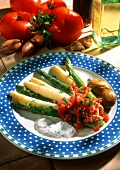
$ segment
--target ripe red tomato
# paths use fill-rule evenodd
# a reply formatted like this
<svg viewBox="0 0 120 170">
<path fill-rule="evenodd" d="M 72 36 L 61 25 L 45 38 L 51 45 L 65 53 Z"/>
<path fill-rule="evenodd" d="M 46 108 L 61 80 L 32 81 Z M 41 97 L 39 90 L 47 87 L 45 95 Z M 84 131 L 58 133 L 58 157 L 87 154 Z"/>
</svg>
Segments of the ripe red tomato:
<svg viewBox="0 0 120 170">
<path fill-rule="evenodd" d="M 25 11 L 30 13 L 37 14 L 35 13 L 39 11 L 39 7 L 41 3 L 41 0 L 10 0 L 10 5 L 12 10 L 15 11 Z"/>
<path fill-rule="evenodd" d="M 30 19 L 33 15 L 26 12 L 20 11 L 16 12 L 11 12 L 3 16 L 2 20 L 1 18 L 0 27 L 0 32 L 3 37 L 7 39 L 17 39 L 17 38 L 21 40 L 26 40 L 30 38 L 31 36 L 30 31 L 30 27 L 31 25 L 29 21 L 30 21 Z"/>
<path fill-rule="evenodd" d="M 54 14 L 56 16 L 54 20 L 55 21 L 52 21 L 51 25 L 48 29 L 52 34 L 52 39 L 59 43 L 64 44 L 69 44 L 73 42 L 78 39 L 82 32 L 82 30 L 84 27 L 83 21 L 80 15 L 77 13 L 71 10 L 66 7 L 60 7 L 56 8 L 52 10 L 52 14 Z"/>
<path fill-rule="evenodd" d="M 67 7 L 65 2 L 62 0 L 49 0 L 45 2 L 40 5 L 39 10 L 40 10 L 42 10 L 44 14 L 50 14 L 51 13 L 53 9 L 63 6 L 63 7 Z M 38 12 L 37 14 L 39 14 L 39 11 Z"/>
</svg>

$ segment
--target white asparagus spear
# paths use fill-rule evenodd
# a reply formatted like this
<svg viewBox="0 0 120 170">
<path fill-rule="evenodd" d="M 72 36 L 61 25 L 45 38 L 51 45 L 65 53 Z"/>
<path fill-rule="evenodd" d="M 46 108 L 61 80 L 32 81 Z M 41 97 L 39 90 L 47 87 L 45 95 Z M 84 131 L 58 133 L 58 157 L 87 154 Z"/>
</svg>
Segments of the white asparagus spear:
<svg viewBox="0 0 120 170">
<path fill-rule="evenodd" d="M 52 88 L 47 87 L 43 85 L 39 85 L 32 82 L 24 82 L 24 86 L 35 93 L 39 94 L 43 96 L 54 100 L 57 101 L 62 100 L 60 99 L 65 98 L 67 100 L 71 99 L 70 98 L 70 96 L 66 93 L 63 92 L 63 93 L 59 90 L 55 88 L 52 89 Z"/>
<path fill-rule="evenodd" d="M 46 107 L 51 106 L 54 108 L 52 109 L 58 110 L 58 108 L 57 104 L 53 103 L 40 100 L 27 96 L 19 93 L 15 91 L 11 91 L 10 94 L 12 97 L 12 99 L 13 101 L 22 102 L 26 104 L 30 104 L 29 103 L 34 106 L 48 106 Z"/>
<path fill-rule="evenodd" d="M 54 77 L 55 76 L 58 80 L 62 81 L 62 82 L 67 84 L 70 85 L 73 83 L 75 83 L 73 79 L 68 75 L 68 73 L 63 70 L 63 69 L 56 65 L 54 65 L 51 67 L 51 71 Z"/>
<path fill-rule="evenodd" d="M 32 77 L 30 80 L 30 82 L 32 82 L 39 85 L 43 85 L 50 88 L 54 89 L 55 88 L 45 82 L 39 79 Z"/>
</svg>

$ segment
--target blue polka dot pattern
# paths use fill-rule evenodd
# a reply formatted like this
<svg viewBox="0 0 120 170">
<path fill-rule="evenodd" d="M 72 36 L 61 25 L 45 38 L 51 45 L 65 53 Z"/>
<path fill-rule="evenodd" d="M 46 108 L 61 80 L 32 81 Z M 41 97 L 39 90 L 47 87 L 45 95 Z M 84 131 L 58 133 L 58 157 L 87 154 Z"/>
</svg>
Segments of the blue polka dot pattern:
<svg viewBox="0 0 120 170">
<path fill-rule="evenodd" d="M 102 152 L 116 145 L 120 140 L 120 71 L 108 63 L 92 56 L 86 54 L 78 53 L 65 52 L 65 53 L 60 52 L 58 53 L 54 53 L 46 54 L 35 56 L 24 61 L 20 63 L 8 71 L 0 80 L 1 87 L 0 90 L 0 106 L 1 110 L 0 117 L 0 123 L 1 121 L 0 129 L 3 135 L 16 146 L 30 153 L 50 158 L 64 159 L 68 159 L 88 157 Z M 7 96 L 11 91 L 15 90 L 16 85 L 20 83 L 25 77 L 34 72 L 36 68 L 41 68 L 49 67 L 55 64 L 58 65 L 64 64 L 64 60 L 67 55 L 70 58 L 72 65 L 86 69 L 96 73 L 104 78 L 111 86 L 117 94 L 117 107 L 115 115 L 108 126 L 98 133 L 90 137 L 86 138 L 68 141 L 56 140 L 47 139 L 36 135 L 32 133 L 23 127 L 18 121 L 14 115 L 12 108 L 11 110 L 10 102 L 7 98 Z"/>
</svg>

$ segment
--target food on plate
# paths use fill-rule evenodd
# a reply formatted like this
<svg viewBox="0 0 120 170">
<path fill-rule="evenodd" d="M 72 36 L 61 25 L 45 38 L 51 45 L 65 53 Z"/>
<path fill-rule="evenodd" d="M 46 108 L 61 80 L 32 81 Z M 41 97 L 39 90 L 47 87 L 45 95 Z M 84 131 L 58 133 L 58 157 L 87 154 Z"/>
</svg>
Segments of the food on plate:
<svg viewBox="0 0 120 170">
<path fill-rule="evenodd" d="M 50 74 L 51 75 L 55 77 L 59 80 L 62 81 L 62 82 L 67 84 L 70 85 L 74 83 L 75 83 L 73 79 L 60 67 L 56 65 L 53 65 L 50 70 L 49 72 Z"/>
<path fill-rule="evenodd" d="M 73 79 L 76 83 L 78 87 L 85 86 L 85 84 L 82 80 L 76 73 L 74 70 L 68 57 L 66 57 L 65 61 L 65 65 L 67 70 L 69 73 L 69 74 Z M 95 98 L 95 95 L 90 91 L 88 95 L 89 98 Z"/>
<path fill-rule="evenodd" d="M 22 42 L 18 39 L 10 39 L 12 40 L 7 40 L 4 42 L 3 43 L 2 45 L 1 43 L 0 49 L 0 53 L 4 54 L 8 54 L 16 52 L 19 48 L 20 50 L 21 45 L 22 47 Z"/>
<path fill-rule="evenodd" d="M 41 118 L 36 121 L 34 126 L 37 131 L 41 134 L 49 137 L 60 138 L 69 138 L 75 136 L 76 132 L 75 128 L 70 125 L 66 122 L 63 122 L 60 118 L 56 117 L 50 117 L 52 116 L 46 117 L 48 116 Z"/>
<path fill-rule="evenodd" d="M 44 70 L 36 69 L 35 72 L 36 73 L 41 76 L 48 80 L 54 87 L 60 89 L 60 90 L 65 92 L 69 94 L 70 92 L 70 86 L 69 85 L 64 83 L 61 81 L 60 81 L 54 77 L 49 74 L 47 74 Z"/>
<path fill-rule="evenodd" d="M 37 94 L 25 87 L 20 85 L 17 85 L 16 87 L 16 91 L 21 94 L 23 94 L 27 96 L 33 97 L 34 98 L 39 99 L 45 101 L 52 102 L 54 101 L 50 99 L 42 96 L 39 94 Z"/>
<path fill-rule="evenodd" d="M 10 95 L 12 98 L 12 107 L 21 108 L 21 109 L 30 111 L 34 113 L 49 114 L 49 113 L 52 114 L 56 113 L 55 114 L 58 118 L 58 113 L 55 111 L 59 108 L 58 107 L 56 103 L 48 102 L 37 99 L 35 99 L 32 97 L 27 96 L 14 91 L 12 91 L 11 90 Z"/>
<path fill-rule="evenodd" d="M 26 104 L 30 104 L 29 103 L 34 106 L 36 105 L 41 106 L 51 106 L 55 109 L 57 109 L 57 105 L 54 103 L 46 102 L 41 100 L 37 100 L 36 98 L 35 102 L 32 97 L 29 97 L 27 96 L 14 91 L 11 91 L 10 94 L 12 96 L 12 100 L 15 101 L 21 102 L 19 101 L 21 101 Z"/>
<path fill-rule="evenodd" d="M 62 120 L 66 122 L 70 122 L 71 120 L 75 119 L 75 121 L 73 124 L 74 128 L 77 130 L 78 130 L 82 129 L 84 125 L 90 124 L 93 123 L 97 123 L 100 121 L 104 121 L 104 117 L 105 113 L 104 114 L 104 109 L 101 104 L 102 100 L 103 99 L 93 98 L 89 98 L 87 97 L 90 91 L 90 88 L 86 86 L 78 87 L 77 87 L 73 85 L 71 87 L 74 92 L 71 96 L 69 101 L 64 98 L 59 101 L 58 102 L 58 113 Z"/>
<path fill-rule="evenodd" d="M 37 84 L 45 86 L 49 88 L 55 89 L 54 88 L 54 87 L 47 83 L 42 80 L 38 79 L 34 77 L 32 77 L 29 81 L 34 83 Z"/>
<path fill-rule="evenodd" d="M 60 128 L 65 126 L 63 122 L 65 122 L 68 124 L 74 128 L 77 132 L 81 131 L 85 127 L 89 127 L 94 129 L 94 132 L 99 131 L 101 126 L 102 126 L 109 121 L 109 114 L 106 113 L 104 109 L 103 103 L 102 103 L 104 99 L 102 97 L 98 98 L 91 92 L 91 88 L 86 85 L 82 80 L 76 73 L 72 66 L 68 57 L 66 57 L 65 62 L 65 66 L 67 71 L 63 70 L 58 66 L 52 66 L 50 70 L 53 68 L 59 70 L 59 74 L 57 75 L 63 76 L 67 76 L 67 80 L 73 80 L 67 84 L 63 83 L 64 78 L 60 79 L 59 80 L 48 73 L 42 70 L 38 69 L 35 70 L 35 73 L 37 73 L 42 77 L 37 78 L 33 76 L 29 81 L 23 82 L 23 86 L 19 85 L 16 86 L 16 91 L 9 93 L 12 98 L 11 104 L 13 108 L 25 110 L 35 113 L 39 114 L 44 115 L 42 119 L 38 120 L 35 124 L 38 131 L 42 131 L 41 128 L 45 128 L 49 123 L 48 122 L 49 117 L 45 119 L 45 115 L 50 116 L 50 123 L 54 120 L 54 117 L 59 117 L 60 122 L 56 123 L 53 125 L 50 124 L 50 130 L 53 127 Z M 104 87 L 108 90 L 108 84 L 106 82 L 101 84 L 101 88 Z M 41 78 L 43 78 L 49 82 L 47 83 Z M 43 135 L 49 132 L 41 132 Z M 41 124 L 42 120 L 44 123 L 44 125 Z M 50 131 L 49 135 L 54 132 Z M 58 88 L 62 87 L 62 91 Z M 58 134 L 58 128 L 57 132 Z M 99 85 L 100 87 L 100 82 Z M 67 93 L 66 91 L 67 88 Z M 53 116 L 53 120 L 52 119 Z M 57 127 L 56 126 L 57 123 Z"/>
<path fill-rule="evenodd" d="M 35 93 L 37 93 L 43 96 L 43 97 L 47 97 L 53 100 L 58 101 L 63 98 L 66 98 L 68 101 L 70 97 L 67 93 L 62 92 L 59 90 L 55 88 L 52 89 L 52 88 L 47 87 L 43 85 L 39 85 L 32 82 L 24 82 L 24 86 L 29 89 Z"/>
<path fill-rule="evenodd" d="M 98 79 L 94 79 L 96 80 L 90 80 L 88 84 L 88 85 L 91 89 L 94 94 L 102 98 L 102 103 L 105 108 L 109 108 L 113 106 L 115 104 L 117 96 L 116 96 L 115 92 L 111 89 L 109 85 L 106 81 Z"/>
<path fill-rule="evenodd" d="M 41 0 L 10 0 L 10 6 L 13 11 L 23 11 L 28 12 L 34 14 L 38 13 L 40 5 L 41 5 Z"/>
<path fill-rule="evenodd" d="M 103 90 L 100 96 L 102 98 L 102 102 L 103 106 L 107 108 L 111 108 L 115 103 L 117 98 L 116 93 L 111 89 L 107 89 Z"/>
<path fill-rule="evenodd" d="M 88 84 L 88 85 L 92 90 L 95 95 L 97 95 L 101 94 L 104 89 L 109 89 L 110 88 L 107 82 L 101 79 L 93 79 L 95 80 L 90 80 Z"/>
</svg>

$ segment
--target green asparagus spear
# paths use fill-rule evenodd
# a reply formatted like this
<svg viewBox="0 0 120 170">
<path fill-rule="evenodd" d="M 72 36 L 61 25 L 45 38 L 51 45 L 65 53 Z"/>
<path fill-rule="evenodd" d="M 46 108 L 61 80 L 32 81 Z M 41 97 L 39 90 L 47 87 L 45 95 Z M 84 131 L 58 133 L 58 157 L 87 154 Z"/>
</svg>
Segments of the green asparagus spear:
<svg viewBox="0 0 120 170">
<path fill-rule="evenodd" d="M 101 120 L 96 123 L 88 123 L 90 124 L 86 123 L 84 125 L 88 127 L 93 128 L 97 125 L 99 125 L 101 127 L 106 123 L 102 120 Z"/>
<path fill-rule="evenodd" d="M 67 56 L 66 58 L 65 61 L 66 68 L 69 73 L 69 75 L 73 78 L 77 85 L 81 87 L 82 86 L 86 85 L 85 84 L 82 80 L 76 73 L 72 67 L 70 60 Z M 95 98 L 95 95 L 91 92 L 90 91 L 88 97 L 91 98 Z"/>
<path fill-rule="evenodd" d="M 74 80 L 78 86 L 82 86 L 85 85 L 85 84 L 76 73 L 72 67 L 70 60 L 68 57 L 66 57 L 65 62 L 66 68 L 69 73 L 69 74 Z"/>
<path fill-rule="evenodd" d="M 60 89 L 60 90 L 65 92 L 69 94 L 70 92 L 70 86 L 64 83 L 59 80 L 48 74 L 44 71 L 39 69 L 36 69 L 35 73 L 36 72 L 41 76 L 42 76 L 53 84 L 54 87 Z"/>
<path fill-rule="evenodd" d="M 19 109 L 29 111 L 33 113 L 35 113 L 45 115 L 56 117 L 59 117 L 58 112 L 59 111 L 55 110 L 50 106 L 46 107 L 47 106 L 34 106 L 30 104 L 25 104 L 21 102 L 12 101 L 11 103 L 11 107 L 14 109 Z"/>
<path fill-rule="evenodd" d="M 33 92 L 27 88 L 23 86 L 18 85 L 17 84 L 16 89 L 17 92 L 25 95 L 28 96 L 38 99 L 49 102 L 52 102 L 52 100 L 48 98 L 42 96 Z"/>
</svg>

